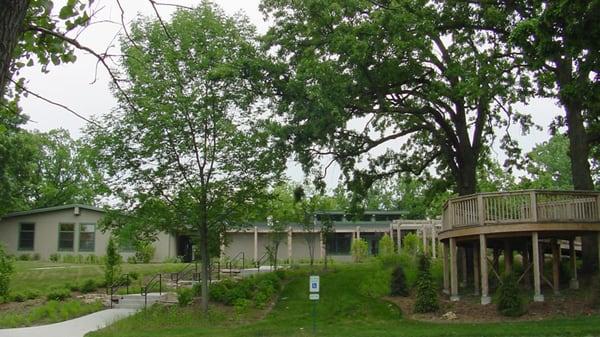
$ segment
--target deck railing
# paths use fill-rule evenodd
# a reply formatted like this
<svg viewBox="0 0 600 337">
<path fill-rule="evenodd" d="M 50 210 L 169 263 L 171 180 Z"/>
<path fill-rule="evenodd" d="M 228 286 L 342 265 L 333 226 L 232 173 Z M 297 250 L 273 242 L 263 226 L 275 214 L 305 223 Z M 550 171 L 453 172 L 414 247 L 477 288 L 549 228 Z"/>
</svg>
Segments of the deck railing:
<svg viewBox="0 0 600 337">
<path fill-rule="evenodd" d="M 482 193 L 449 199 L 444 206 L 443 213 L 443 230 L 469 226 L 483 226 L 487 225 L 532 222 L 600 222 L 600 193 L 587 191 L 559 191 L 526 190 L 510 192 Z"/>
</svg>

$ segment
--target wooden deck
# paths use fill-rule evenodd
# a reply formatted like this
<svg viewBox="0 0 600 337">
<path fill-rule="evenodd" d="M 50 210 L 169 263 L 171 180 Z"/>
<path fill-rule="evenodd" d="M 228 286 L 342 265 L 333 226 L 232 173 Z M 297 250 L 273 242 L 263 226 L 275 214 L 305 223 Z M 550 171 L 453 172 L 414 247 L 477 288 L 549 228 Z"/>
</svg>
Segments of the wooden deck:
<svg viewBox="0 0 600 337">
<path fill-rule="evenodd" d="M 494 234 L 539 231 L 600 231 L 600 192 L 582 191 L 562 191 L 524 190 L 524 191 L 489 193 L 481 193 L 449 199 L 444 206 L 440 239 L 483 234 Z"/>
</svg>

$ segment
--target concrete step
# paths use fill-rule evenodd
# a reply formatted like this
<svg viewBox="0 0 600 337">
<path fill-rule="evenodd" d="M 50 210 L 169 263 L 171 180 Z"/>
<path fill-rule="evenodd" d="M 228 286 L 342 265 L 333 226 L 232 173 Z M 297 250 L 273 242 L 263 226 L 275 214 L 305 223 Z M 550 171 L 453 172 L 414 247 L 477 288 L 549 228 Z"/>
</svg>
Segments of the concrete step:
<svg viewBox="0 0 600 337">
<path fill-rule="evenodd" d="M 150 306 L 155 303 L 163 301 L 167 297 L 166 293 L 158 294 L 160 293 L 148 293 L 147 299 L 143 296 L 139 294 L 135 294 L 115 296 L 113 299 L 113 308 L 141 309 L 146 306 Z"/>
</svg>

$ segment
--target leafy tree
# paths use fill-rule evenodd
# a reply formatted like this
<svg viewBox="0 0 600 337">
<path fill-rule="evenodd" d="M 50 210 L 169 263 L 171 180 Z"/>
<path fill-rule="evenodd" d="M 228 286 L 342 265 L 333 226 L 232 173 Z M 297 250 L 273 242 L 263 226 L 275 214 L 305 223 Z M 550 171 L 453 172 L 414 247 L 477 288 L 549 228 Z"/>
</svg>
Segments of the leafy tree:
<svg viewBox="0 0 600 337">
<path fill-rule="evenodd" d="M 392 238 L 386 233 L 383 236 L 379 241 L 379 256 L 384 257 L 388 257 L 394 255 L 394 243 Z"/>
<path fill-rule="evenodd" d="M 394 269 L 392 273 L 391 284 L 391 289 L 390 294 L 393 296 L 400 296 L 405 297 L 409 295 L 408 288 L 404 271 L 403 267 L 401 265 L 397 265 Z"/>
<path fill-rule="evenodd" d="M 104 129 L 94 128 L 90 130 L 98 158 L 115 193 L 134 216 L 151 215 L 154 230 L 194 233 L 198 236 L 202 268 L 202 308 L 208 311 L 210 256 L 217 256 L 225 228 L 242 225 L 253 204 L 258 201 L 271 182 L 277 180 L 286 155 L 270 149 L 271 139 L 262 109 L 264 101 L 259 101 L 263 76 L 260 56 L 256 46 L 254 29 L 244 17 L 229 17 L 214 5 L 204 2 L 193 10 L 177 10 L 170 23 L 140 19 L 132 27 L 129 39 L 123 40 L 124 76 L 131 82 L 125 93 L 115 91 L 121 106 L 103 119 Z"/>
<path fill-rule="evenodd" d="M 351 245 L 351 251 L 352 257 L 354 262 L 361 262 L 367 257 L 368 253 L 368 244 L 366 240 L 362 239 L 353 239 Z"/>
<path fill-rule="evenodd" d="M 419 176 L 434 164 L 437 170 L 452 177 L 456 192 L 461 195 L 475 193 L 477 186 L 476 170 L 483 151 L 494 136 L 495 128 L 519 121 L 526 131 L 530 124 L 529 117 L 512 111 L 511 104 L 529 94 L 527 81 L 518 82 L 519 74 L 513 69 L 521 67 L 511 59 L 511 52 L 494 32 L 454 26 L 455 16 L 476 26 L 482 18 L 470 12 L 468 2 L 456 10 L 447 6 L 445 2 L 417 0 L 411 1 L 297 1 L 263 0 L 262 11 L 275 21 L 265 38 L 266 45 L 277 53 L 273 84 L 278 92 L 279 113 L 285 116 L 284 139 L 289 140 L 305 170 L 317 167 L 324 157 L 340 162 L 349 189 L 365 192 L 376 180 L 406 172 Z M 512 157 L 518 153 L 516 143 L 508 137 L 501 137 L 502 145 Z"/>
<path fill-rule="evenodd" d="M 274 268 L 277 268 L 278 255 L 279 247 L 281 243 L 286 237 L 286 228 L 285 224 L 281 221 L 272 219 L 274 217 L 267 217 L 267 225 L 269 229 L 269 238 L 270 244 L 265 247 L 268 253 L 271 264 Z"/>
<path fill-rule="evenodd" d="M 105 261 L 104 270 L 105 281 L 107 289 L 108 289 L 119 279 L 121 271 L 121 266 L 120 268 L 121 260 L 121 255 L 119 254 L 117 245 L 114 238 L 111 236 L 108 242 L 106 252 L 106 257 Z"/>
<path fill-rule="evenodd" d="M 571 165 L 568 155 L 569 147 L 569 141 L 566 136 L 557 134 L 553 136 L 548 140 L 537 145 L 527 155 L 528 162 L 526 168 L 529 177 L 522 179 L 520 186 L 526 188 L 569 190 L 573 189 Z"/>
<path fill-rule="evenodd" d="M 430 260 L 428 256 L 424 254 L 420 254 L 418 261 L 419 266 L 418 269 L 418 274 L 416 284 L 416 300 L 414 306 L 414 311 L 420 313 L 436 312 L 439 308 L 439 306 L 435 282 L 433 280 L 430 269 Z"/>
</svg>

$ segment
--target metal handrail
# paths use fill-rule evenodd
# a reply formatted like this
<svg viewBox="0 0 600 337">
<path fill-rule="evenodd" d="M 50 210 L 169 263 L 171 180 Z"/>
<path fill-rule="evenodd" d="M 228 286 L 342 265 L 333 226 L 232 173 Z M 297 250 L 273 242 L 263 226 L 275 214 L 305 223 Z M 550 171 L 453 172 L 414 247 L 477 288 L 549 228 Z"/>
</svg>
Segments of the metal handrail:
<svg viewBox="0 0 600 337">
<path fill-rule="evenodd" d="M 148 307 L 147 306 L 147 298 L 149 290 L 150 289 L 157 284 L 159 285 L 159 294 L 162 295 L 162 273 L 157 273 L 159 274 L 156 274 L 151 278 L 149 282 L 147 282 L 145 286 L 141 288 L 141 295 L 144 296 L 144 308 Z"/>
<path fill-rule="evenodd" d="M 110 308 L 114 307 L 113 306 L 113 303 L 114 295 L 121 287 L 125 286 L 126 288 L 126 294 L 129 294 L 129 286 L 131 282 L 130 280 L 130 276 L 127 272 L 127 274 L 122 275 L 117 281 L 110 285 L 109 289 L 110 303 Z"/>
<path fill-rule="evenodd" d="M 229 260 L 228 264 L 226 266 L 228 267 L 230 276 L 232 276 L 233 263 L 239 260 L 238 258 L 241 254 L 242 268 L 243 269 L 245 269 L 245 253 L 243 252 L 239 252 L 239 253 Z"/>
<path fill-rule="evenodd" d="M 255 265 L 258 270 L 259 273 L 260 271 L 260 265 L 263 260 L 263 259 L 268 258 L 269 252 L 265 252 L 256 262 L 255 260 Z"/>
<path fill-rule="evenodd" d="M 179 271 L 174 273 L 171 273 L 171 280 L 176 282 L 175 283 L 177 287 L 178 285 L 180 280 L 184 279 L 187 276 L 191 273 L 192 275 L 197 274 L 198 270 L 198 263 L 196 260 L 195 262 L 187 264 L 186 266 Z M 190 269 L 193 265 L 194 269 Z"/>
</svg>

